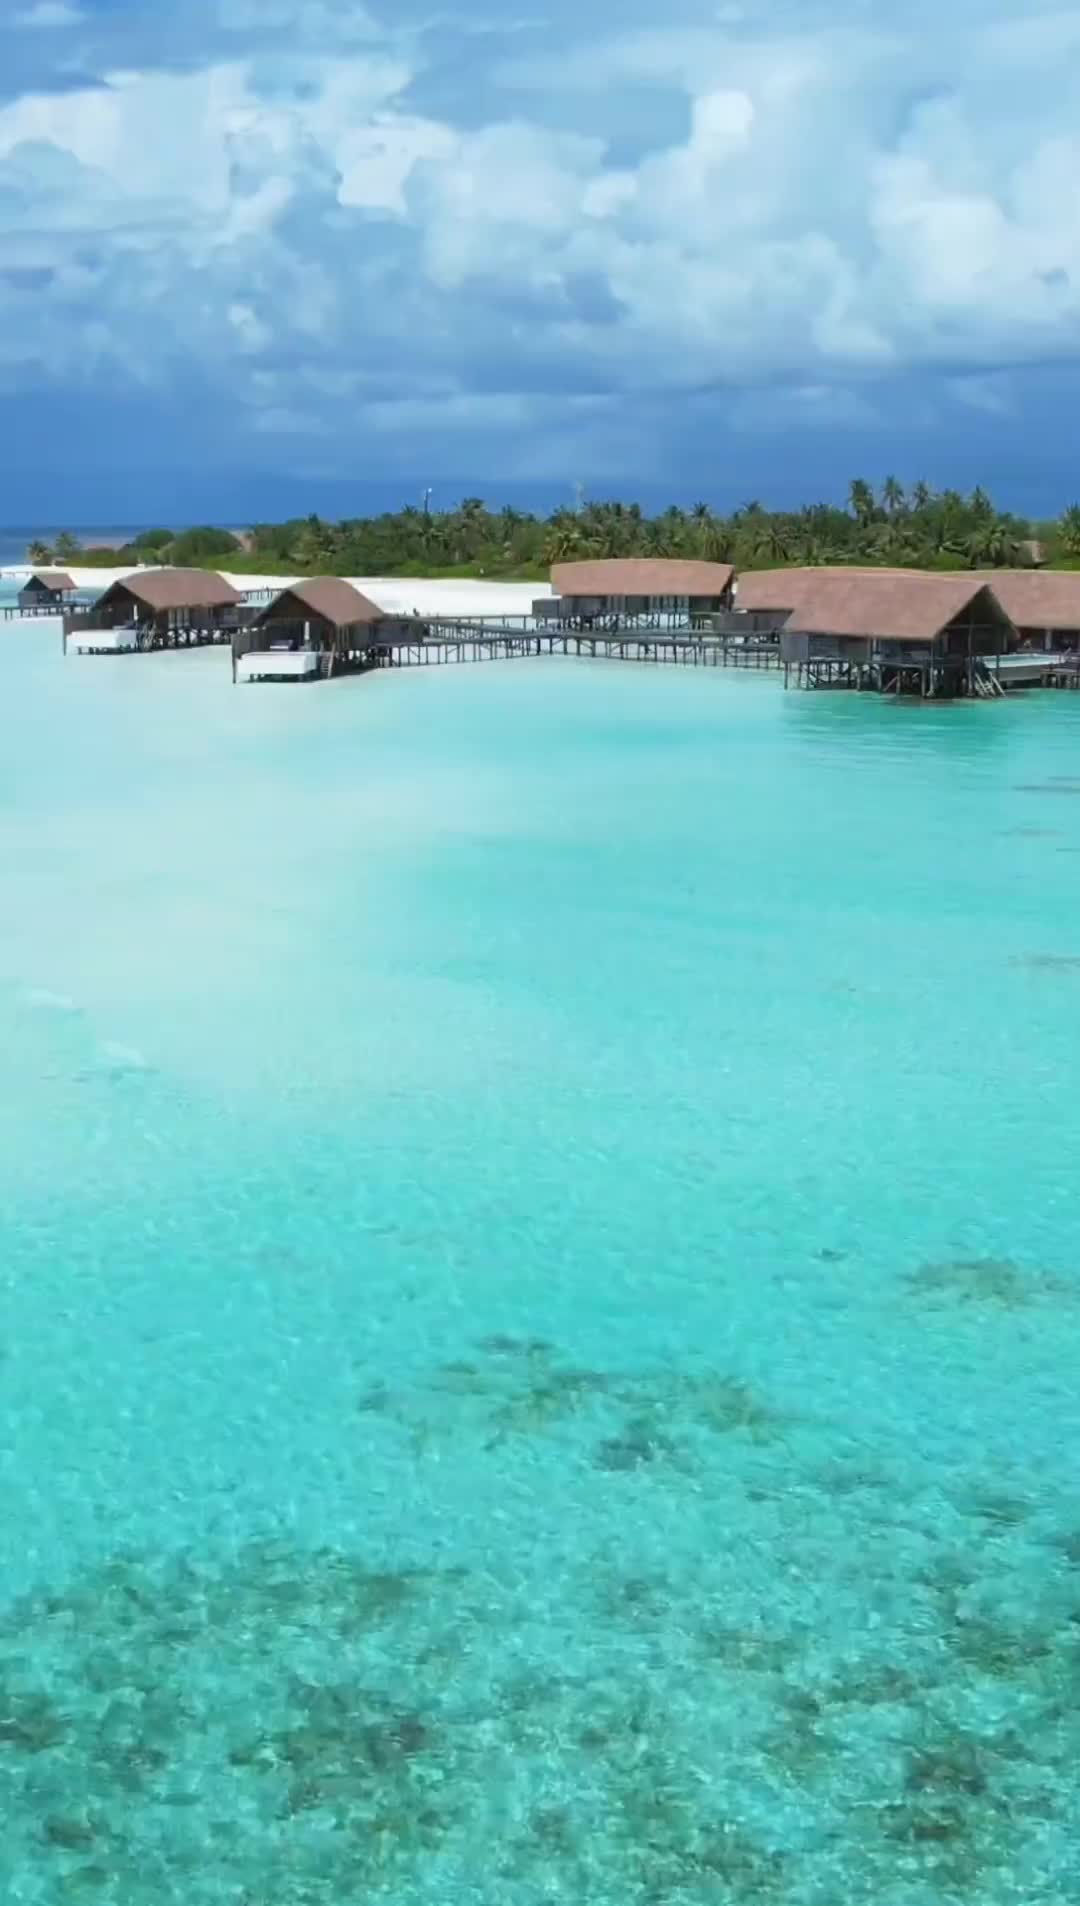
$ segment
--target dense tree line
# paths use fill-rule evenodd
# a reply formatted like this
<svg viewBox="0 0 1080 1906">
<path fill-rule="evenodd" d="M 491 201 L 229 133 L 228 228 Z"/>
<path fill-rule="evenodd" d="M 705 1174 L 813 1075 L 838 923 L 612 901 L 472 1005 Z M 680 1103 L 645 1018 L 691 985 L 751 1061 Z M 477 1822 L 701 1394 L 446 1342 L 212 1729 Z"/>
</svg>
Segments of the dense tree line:
<svg viewBox="0 0 1080 1906">
<path fill-rule="evenodd" d="M 77 566 L 119 567 L 144 563 L 199 567 L 228 558 L 230 562 L 244 554 L 244 545 L 232 532 L 209 526 L 177 532 L 167 528 L 150 529 L 140 533 L 131 543 L 118 547 L 95 546 L 86 549 L 68 532 L 61 533 L 51 545 L 41 540 L 33 541 L 26 552 L 32 564 L 73 564 Z"/>
<path fill-rule="evenodd" d="M 327 522 L 315 515 L 257 527 L 243 536 L 209 526 L 181 531 L 148 530 L 122 549 L 83 551 L 69 535 L 31 546 L 30 560 L 117 566 L 142 561 L 221 566 L 246 572 L 429 575 L 456 574 L 507 578 L 542 578 L 552 562 L 589 557 L 692 557 L 735 563 L 740 569 L 791 564 L 870 564 L 951 569 L 1018 566 L 1042 556 L 1050 563 L 1080 563 L 1080 505 L 1071 506 L 1055 522 L 1035 523 L 997 508 L 985 490 L 936 492 L 920 481 L 907 490 L 891 477 L 877 490 L 864 479 L 852 480 L 846 508 L 820 502 L 794 511 L 771 511 L 756 499 L 723 516 L 705 502 L 647 515 L 638 504 L 605 500 L 557 510 L 545 518 L 509 507 L 493 512 L 475 496 L 444 512 L 410 506 L 376 517 Z"/>
</svg>

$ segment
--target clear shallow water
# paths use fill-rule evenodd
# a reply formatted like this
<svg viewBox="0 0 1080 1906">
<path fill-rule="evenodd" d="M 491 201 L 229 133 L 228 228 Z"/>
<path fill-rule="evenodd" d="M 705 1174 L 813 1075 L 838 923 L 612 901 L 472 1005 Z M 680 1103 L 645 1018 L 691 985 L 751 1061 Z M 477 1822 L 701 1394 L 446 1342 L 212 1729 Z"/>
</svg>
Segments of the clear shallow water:
<svg viewBox="0 0 1080 1906">
<path fill-rule="evenodd" d="M 556 663 L 409 672 L 313 690 L 233 690 L 220 654 L 63 661 L 41 627 L 8 630 L 0 760 L 0 1034 L 8 1059 L 1 1125 L 0 1495 L 7 1602 L 0 1626 L 0 1883 L 10 1899 L 325 1906 L 331 1902 L 802 1902 L 1060 1901 L 1077 1895 L 1080 1255 L 1075 1201 L 1080 697 L 934 710 L 782 694 L 773 680 Z"/>
</svg>

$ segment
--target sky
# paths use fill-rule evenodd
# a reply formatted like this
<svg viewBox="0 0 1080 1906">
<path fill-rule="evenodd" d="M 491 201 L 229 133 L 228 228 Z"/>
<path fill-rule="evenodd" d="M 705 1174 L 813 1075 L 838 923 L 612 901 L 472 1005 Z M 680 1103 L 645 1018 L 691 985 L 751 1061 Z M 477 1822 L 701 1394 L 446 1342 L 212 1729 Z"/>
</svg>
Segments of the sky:
<svg viewBox="0 0 1080 1906">
<path fill-rule="evenodd" d="M 477 490 L 492 500 L 568 501 L 574 493 L 785 505 L 843 495 L 853 474 L 989 488 L 1005 505 L 1054 513 L 1080 493 L 1072 448 L 1080 390 L 1080 11 L 1039 0 L 664 0 L 180 0 L 0 0 L 0 522 L 246 519 L 318 508 L 335 515 Z"/>
</svg>

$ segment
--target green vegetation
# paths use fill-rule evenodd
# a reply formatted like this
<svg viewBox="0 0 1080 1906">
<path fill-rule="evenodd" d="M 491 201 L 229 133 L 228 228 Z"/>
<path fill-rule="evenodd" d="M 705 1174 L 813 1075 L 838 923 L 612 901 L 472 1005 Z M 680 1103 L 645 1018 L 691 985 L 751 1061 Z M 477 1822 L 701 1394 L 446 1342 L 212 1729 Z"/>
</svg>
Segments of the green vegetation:
<svg viewBox="0 0 1080 1906">
<path fill-rule="evenodd" d="M 240 573 L 382 575 L 544 580 L 551 562 L 592 557 L 680 557 L 732 562 L 742 569 L 787 565 L 874 564 L 951 570 L 1021 566 L 1035 560 L 1080 568 L 1080 504 L 1069 507 L 1056 522 L 1037 523 L 1000 510 L 980 487 L 966 497 L 953 489 L 937 493 L 921 481 L 908 490 L 890 476 L 877 492 L 864 478 L 851 481 L 846 509 L 822 502 L 793 511 L 771 511 L 755 500 L 727 515 L 718 514 L 704 501 L 688 509 L 674 505 L 650 517 L 635 503 L 592 502 L 543 517 L 506 507 L 494 513 L 476 496 L 440 513 L 411 506 L 376 517 L 327 522 L 316 515 L 255 527 L 241 539 L 228 530 L 206 526 L 175 533 L 167 529 L 148 530 L 122 549 L 80 551 L 71 536 L 58 537 L 53 550 L 33 544 L 30 560 L 76 561 L 106 567 L 151 560 L 179 564 L 220 564 Z"/>
</svg>

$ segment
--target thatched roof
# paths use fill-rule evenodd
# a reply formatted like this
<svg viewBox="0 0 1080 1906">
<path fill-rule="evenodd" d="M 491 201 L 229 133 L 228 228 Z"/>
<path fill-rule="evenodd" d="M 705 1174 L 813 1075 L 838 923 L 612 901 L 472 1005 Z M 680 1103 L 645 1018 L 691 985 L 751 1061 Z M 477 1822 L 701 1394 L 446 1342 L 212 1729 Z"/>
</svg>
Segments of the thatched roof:
<svg viewBox="0 0 1080 1906">
<path fill-rule="evenodd" d="M 803 567 L 783 568 L 739 573 L 735 599 L 737 609 L 756 612 L 788 610 L 793 608 L 801 593 L 806 579 L 822 573 L 821 568 Z"/>
<path fill-rule="evenodd" d="M 894 570 L 872 571 L 820 569 L 803 572 L 787 627 L 791 632 L 896 641 L 931 642 L 966 611 L 972 611 L 986 627 L 1000 627 L 1005 634 L 1013 631 L 1007 613 L 983 577 Z"/>
<path fill-rule="evenodd" d="M 733 574 L 731 565 L 701 561 L 635 558 L 631 559 L 602 559 L 560 563 L 553 566 L 550 579 L 556 594 L 561 597 L 689 597 L 712 598 L 722 596 L 730 586 Z"/>
<path fill-rule="evenodd" d="M 65 572 L 34 570 L 28 578 L 24 588 L 34 583 L 55 594 L 75 592 L 77 586 L 71 576 Z"/>
<path fill-rule="evenodd" d="M 334 577 L 315 577 L 291 584 L 269 603 L 257 619 L 260 623 L 292 616 L 302 619 L 306 614 L 318 617 L 338 629 L 379 622 L 384 619 L 383 611 L 347 581 Z"/>
<path fill-rule="evenodd" d="M 997 570 L 980 573 L 979 579 L 988 583 L 1015 625 L 1035 629 L 1080 630 L 1080 572 L 1023 569 L 1016 571 Z"/>
<path fill-rule="evenodd" d="M 200 610 L 237 605 L 241 600 L 240 593 L 218 573 L 192 568 L 165 568 L 154 570 L 139 570 L 115 582 L 102 596 L 98 608 L 107 607 L 116 595 L 123 592 L 135 599 L 140 605 L 154 613 L 185 609 Z"/>
</svg>

